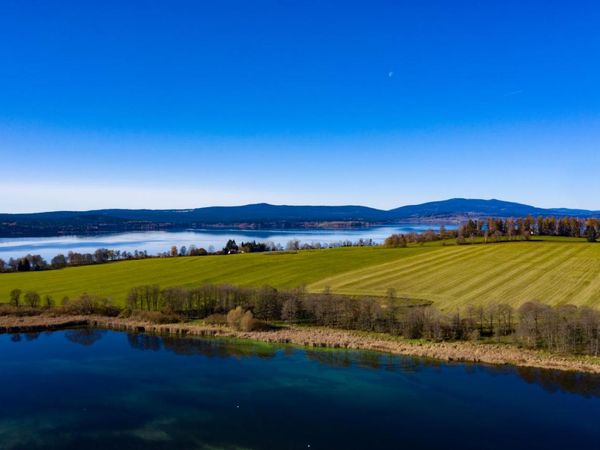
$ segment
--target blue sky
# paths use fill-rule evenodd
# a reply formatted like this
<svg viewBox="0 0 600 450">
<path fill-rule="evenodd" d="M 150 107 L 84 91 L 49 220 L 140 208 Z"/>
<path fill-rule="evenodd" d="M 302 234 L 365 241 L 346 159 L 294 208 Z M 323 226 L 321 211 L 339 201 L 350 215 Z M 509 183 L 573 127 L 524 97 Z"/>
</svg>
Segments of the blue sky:
<svg viewBox="0 0 600 450">
<path fill-rule="evenodd" d="M 452 197 L 499 198 L 550 207 L 563 206 L 600 209 L 598 173 L 600 152 L 600 7 L 593 2 L 520 1 L 479 2 L 280 1 L 58 2 L 3 1 L 0 5 L 0 146 L 1 212 L 117 207 L 178 208 L 258 202 L 297 204 L 362 204 L 384 208 Z"/>
</svg>

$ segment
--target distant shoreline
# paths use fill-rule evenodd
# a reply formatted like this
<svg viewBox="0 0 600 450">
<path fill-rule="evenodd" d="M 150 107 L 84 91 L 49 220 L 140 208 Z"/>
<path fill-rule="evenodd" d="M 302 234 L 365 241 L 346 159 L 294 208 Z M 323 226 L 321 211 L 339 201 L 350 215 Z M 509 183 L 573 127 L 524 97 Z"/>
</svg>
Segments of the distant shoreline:
<svg viewBox="0 0 600 450">
<path fill-rule="evenodd" d="M 195 232 L 278 232 L 308 231 L 312 230 L 327 231 L 342 231 L 365 230 L 375 228 L 396 227 L 406 225 L 428 225 L 436 231 L 441 225 L 451 228 L 456 228 L 458 223 L 469 218 L 425 218 L 410 218 L 398 221 L 374 222 L 350 221 L 334 221 L 258 223 L 253 222 L 245 223 L 198 224 L 194 223 L 186 226 L 179 225 L 147 223 L 123 226 L 117 226 L 100 223 L 85 228 L 73 226 L 52 228 L 17 228 L 0 223 L 0 238 L 6 238 L 10 239 L 23 238 L 88 237 L 117 235 L 130 233 L 161 232 L 173 233 L 190 231 Z"/>
<path fill-rule="evenodd" d="M 37 316 L 27 317 L 5 316 L 0 317 L 0 333 L 34 333 L 81 327 L 104 328 L 139 333 L 166 334 L 182 336 L 227 337 L 259 341 L 276 344 L 293 344 L 301 347 L 367 350 L 399 355 L 430 358 L 450 362 L 479 363 L 494 365 L 508 365 L 564 371 L 600 374 L 600 362 L 598 358 L 557 354 L 519 348 L 515 346 L 469 342 L 415 342 L 384 334 L 368 333 L 317 327 L 302 327 L 292 326 L 270 331 L 237 331 L 229 328 L 191 323 L 179 323 L 159 325 L 137 320 L 94 316 Z"/>
<path fill-rule="evenodd" d="M 261 203 L 238 206 L 206 207 L 201 208 L 157 210 L 141 209 L 108 209 L 84 211 L 54 211 L 34 213 L 0 213 L 0 237 L 16 237 L 80 235 L 111 232 L 129 232 L 171 230 L 179 228 L 229 228 L 255 230 L 262 229 L 319 228 L 346 229 L 391 225 L 399 223 L 418 223 L 445 224 L 460 223 L 472 219 L 488 217 L 566 217 L 588 218 L 600 215 L 600 211 L 563 208 L 541 208 L 524 204 L 493 199 L 477 199 L 454 198 L 445 200 L 405 206 L 387 210 L 355 205 L 324 206 L 312 205 L 276 205 Z"/>
</svg>

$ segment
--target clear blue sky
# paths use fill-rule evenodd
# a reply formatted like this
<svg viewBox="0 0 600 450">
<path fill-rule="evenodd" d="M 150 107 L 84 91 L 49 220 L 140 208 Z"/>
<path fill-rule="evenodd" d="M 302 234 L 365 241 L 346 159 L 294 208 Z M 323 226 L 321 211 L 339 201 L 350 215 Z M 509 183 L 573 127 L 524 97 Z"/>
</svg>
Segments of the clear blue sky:
<svg viewBox="0 0 600 450">
<path fill-rule="evenodd" d="M 600 6 L 597 2 L 517 1 L 478 2 L 382 1 L 164 1 L 40 2 L 3 0 L 0 9 L 0 212 L 116 207 L 178 208 L 258 202 L 298 204 L 361 204 L 385 208 L 453 197 L 498 198 L 544 206 L 600 209 Z"/>
</svg>

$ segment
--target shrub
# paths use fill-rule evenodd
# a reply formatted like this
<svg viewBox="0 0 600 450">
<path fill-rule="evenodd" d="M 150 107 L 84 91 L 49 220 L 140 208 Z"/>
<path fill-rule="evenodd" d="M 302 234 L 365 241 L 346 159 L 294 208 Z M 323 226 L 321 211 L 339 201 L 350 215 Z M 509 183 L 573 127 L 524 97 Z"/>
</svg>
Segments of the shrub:
<svg viewBox="0 0 600 450">
<path fill-rule="evenodd" d="M 15 316 L 19 317 L 32 316 L 36 316 L 41 314 L 43 311 L 38 308 L 32 308 L 24 306 L 18 307 L 8 304 L 0 304 L 0 316 Z"/>
<path fill-rule="evenodd" d="M 52 297 L 48 295 L 46 295 L 44 299 L 44 306 L 47 308 L 52 308 L 54 305 L 54 301 Z"/>
<path fill-rule="evenodd" d="M 227 316 L 223 314 L 222 314 L 214 313 L 216 314 L 212 314 L 205 318 L 205 322 L 208 324 L 213 325 L 227 325 Z"/>
<path fill-rule="evenodd" d="M 30 307 L 31 308 L 35 308 L 39 307 L 41 301 L 40 296 L 37 292 L 33 291 L 28 291 L 27 293 L 26 291 L 24 298 L 26 305 Z"/>
<path fill-rule="evenodd" d="M 385 247 L 394 248 L 400 248 L 407 247 L 407 241 L 406 237 L 402 234 L 392 234 L 391 236 L 387 237 L 384 241 L 384 245 Z"/>
<path fill-rule="evenodd" d="M 240 329 L 240 323 L 242 318 L 244 314 L 243 310 L 240 305 L 234 309 L 230 310 L 227 315 L 227 324 L 232 328 L 236 329 Z"/>
<path fill-rule="evenodd" d="M 130 318 L 132 315 L 133 311 L 129 308 L 125 308 L 121 310 L 118 316 L 120 318 Z"/>
<path fill-rule="evenodd" d="M 244 331 L 266 330 L 272 328 L 267 322 L 255 319 L 251 310 L 244 311 L 242 307 L 238 306 L 227 314 L 226 320 L 228 325 L 235 330 Z"/>
<path fill-rule="evenodd" d="M 20 299 L 22 291 L 19 289 L 13 289 L 10 293 L 10 304 L 14 307 L 19 307 L 20 305 Z"/>
<path fill-rule="evenodd" d="M 71 300 L 67 298 L 64 298 L 60 311 L 67 314 L 75 314 L 88 315 L 97 314 L 111 317 L 115 317 L 119 315 L 120 309 L 112 304 L 110 300 L 106 298 L 94 296 L 84 293 L 79 298 Z"/>
<path fill-rule="evenodd" d="M 240 325 L 239 326 L 240 330 L 245 331 L 251 331 L 255 329 L 256 321 L 253 316 L 252 312 L 248 310 L 248 311 L 245 312 L 240 321 Z"/>
<path fill-rule="evenodd" d="M 162 324 L 177 323 L 181 321 L 181 317 L 175 314 L 162 312 L 158 311 L 133 311 L 130 316 L 133 319 L 135 319 L 153 323 L 156 324 Z"/>
</svg>

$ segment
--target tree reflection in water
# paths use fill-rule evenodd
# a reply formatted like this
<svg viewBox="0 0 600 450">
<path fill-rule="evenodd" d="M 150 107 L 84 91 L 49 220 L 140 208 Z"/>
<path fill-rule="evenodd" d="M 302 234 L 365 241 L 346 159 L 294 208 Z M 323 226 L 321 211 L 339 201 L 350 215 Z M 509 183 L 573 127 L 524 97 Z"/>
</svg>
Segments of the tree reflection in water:
<svg viewBox="0 0 600 450">
<path fill-rule="evenodd" d="M 161 349 L 175 353 L 179 355 L 187 355 L 191 356 L 198 355 L 208 357 L 219 357 L 223 358 L 232 357 L 251 357 L 270 358 L 274 357 L 278 349 L 270 345 L 258 342 L 236 340 L 220 339 L 192 338 L 186 337 L 161 336 L 146 334 L 133 334 L 129 333 L 127 338 L 131 347 L 141 350 L 150 350 L 157 351 Z"/>
<path fill-rule="evenodd" d="M 105 330 L 102 330 L 90 328 L 82 328 L 80 329 L 76 329 L 65 332 L 65 337 L 70 341 L 77 344 L 84 346 L 90 346 L 100 340 L 106 332 Z"/>
<path fill-rule="evenodd" d="M 410 357 L 367 351 L 328 349 L 297 349 L 292 346 L 275 345 L 258 342 L 231 339 L 159 336 L 147 334 L 128 334 L 128 343 L 135 349 L 157 351 L 161 349 L 180 355 L 228 358 L 232 357 L 239 358 L 247 357 L 270 358 L 277 356 L 278 352 L 284 357 L 301 350 L 308 360 L 332 367 L 359 367 L 364 369 L 394 371 L 405 373 L 417 373 L 422 370 L 435 368 L 440 369 L 450 364 L 443 361 L 424 358 Z M 548 392 L 567 392 L 589 397 L 600 397 L 600 376 L 591 374 L 512 366 L 498 366 L 463 363 L 450 363 L 454 366 L 462 365 L 468 373 L 473 374 L 482 371 L 498 375 L 516 375 L 529 384 L 537 384 Z"/>
</svg>

